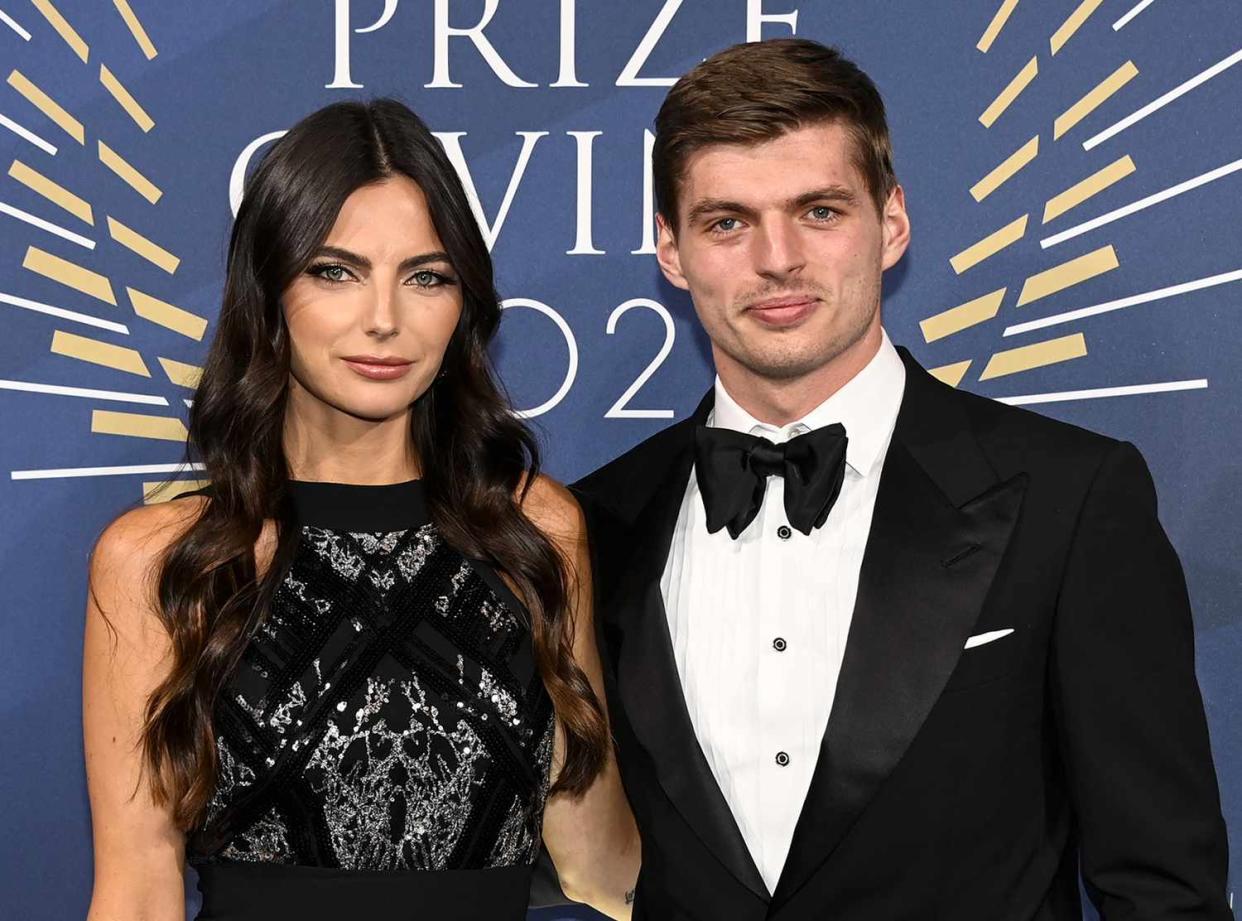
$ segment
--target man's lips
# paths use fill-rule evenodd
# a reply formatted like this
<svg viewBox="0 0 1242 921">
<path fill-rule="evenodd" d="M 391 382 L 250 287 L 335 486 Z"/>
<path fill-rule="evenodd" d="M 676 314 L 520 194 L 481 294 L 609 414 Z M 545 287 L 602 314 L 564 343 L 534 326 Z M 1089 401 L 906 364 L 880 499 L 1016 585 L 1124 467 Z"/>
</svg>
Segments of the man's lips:
<svg viewBox="0 0 1242 921">
<path fill-rule="evenodd" d="M 766 299 L 750 305 L 747 309 L 758 321 L 771 326 L 788 326 L 799 322 L 812 312 L 818 302 L 817 298 L 804 295 Z"/>
</svg>

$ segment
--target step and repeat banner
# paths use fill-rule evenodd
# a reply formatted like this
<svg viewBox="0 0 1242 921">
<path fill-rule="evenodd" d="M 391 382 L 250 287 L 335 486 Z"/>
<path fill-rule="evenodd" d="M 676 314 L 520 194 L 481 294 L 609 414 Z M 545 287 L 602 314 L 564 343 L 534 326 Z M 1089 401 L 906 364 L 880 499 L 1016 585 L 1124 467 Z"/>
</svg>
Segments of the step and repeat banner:
<svg viewBox="0 0 1242 921">
<path fill-rule="evenodd" d="M 332 101 L 390 95 L 409 103 L 435 130 L 462 175 L 495 258 L 506 311 L 494 357 L 516 404 L 541 431 L 553 475 L 572 481 L 691 410 L 711 381 L 707 346 L 685 294 L 663 283 L 655 263 L 649 166 L 652 118 L 672 81 L 710 53 L 737 42 L 797 34 L 840 46 L 872 75 L 886 97 L 897 161 L 913 224 L 913 245 L 884 283 L 889 334 L 949 383 L 1136 442 L 1154 469 L 1163 520 L 1185 564 L 1196 617 L 1199 669 L 1230 831 L 1242 842 L 1242 612 L 1242 535 L 1238 450 L 1242 434 L 1242 12 L 1234 0 L 301 0 L 212 0 L 0 0 L 0 660 L 0 916 L 45 921 L 84 916 L 93 869 L 80 733 L 80 663 L 87 552 L 103 525 L 157 482 L 196 478 L 182 468 L 186 402 L 216 323 L 229 225 L 248 167 L 277 136 L 306 113 Z M 1242 879 L 1242 844 L 1236 845 L 1231 879 Z M 588 917 L 561 909 L 544 918 Z"/>
</svg>

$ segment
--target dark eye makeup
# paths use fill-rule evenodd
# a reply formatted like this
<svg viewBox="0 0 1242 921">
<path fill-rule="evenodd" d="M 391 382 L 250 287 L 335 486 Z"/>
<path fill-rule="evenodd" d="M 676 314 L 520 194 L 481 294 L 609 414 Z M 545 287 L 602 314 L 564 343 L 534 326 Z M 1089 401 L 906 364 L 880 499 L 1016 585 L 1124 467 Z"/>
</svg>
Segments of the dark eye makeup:
<svg viewBox="0 0 1242 921">
<path fill-rule="evenodd" d="M 350 268 L 338 262 L 316 262 L 307 267 L 304 273 L 334 284 L 339 284 L 356 277 Z M 447 285 L 454 285 L 458 282 L 453 276 L 430 269 L 417 269 L 409 277 L 413 282 L 412 287 L 431 288 Z"/>
</svg>

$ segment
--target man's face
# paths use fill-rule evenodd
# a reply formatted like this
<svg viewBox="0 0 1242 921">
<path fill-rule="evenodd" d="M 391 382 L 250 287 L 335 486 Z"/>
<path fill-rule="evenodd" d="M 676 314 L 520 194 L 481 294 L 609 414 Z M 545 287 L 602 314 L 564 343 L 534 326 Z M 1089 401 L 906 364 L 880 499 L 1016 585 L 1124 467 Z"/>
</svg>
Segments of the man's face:
<svg viewBox="0 0 1242 921">
<path fill-rule="evenodd" d="M 726 373 L 733 368 L 770 380 L 794 380 L 820 369 L 872 333 L 879 336 L 881 275 L 903 255 L 910 233 L 902 189 L 896 188 L 880 215 L 853 160 L 853 139 L 839 123 L 819 123 L 794 130 L 758 145 L 713 145 L 694 152 L 686 163 L 675 232 L 661 215 L 658 256 L 662 270 L 673 285 L 689 290 L 699 318 L 712 341 L 717 370 Z"/>
</svg>

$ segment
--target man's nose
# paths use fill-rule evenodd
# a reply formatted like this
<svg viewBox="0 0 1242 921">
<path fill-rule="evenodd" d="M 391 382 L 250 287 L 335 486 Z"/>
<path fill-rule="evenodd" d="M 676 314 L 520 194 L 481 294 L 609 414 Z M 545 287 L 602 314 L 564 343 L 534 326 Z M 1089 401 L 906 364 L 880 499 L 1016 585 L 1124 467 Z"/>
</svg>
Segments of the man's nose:
<svg viewBox="0 0 1242 921">
<path fill-rule="evenodd" d="M 754 236 L 753 258 L 755 271 L 766 278 L 783 279 L 798 272 L 805 263 L 801 238 L 792 222 L 785 217 L 761 223 Z"/>
</svg>

